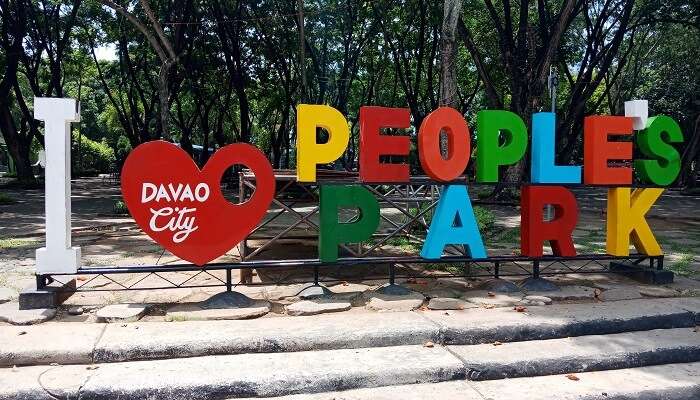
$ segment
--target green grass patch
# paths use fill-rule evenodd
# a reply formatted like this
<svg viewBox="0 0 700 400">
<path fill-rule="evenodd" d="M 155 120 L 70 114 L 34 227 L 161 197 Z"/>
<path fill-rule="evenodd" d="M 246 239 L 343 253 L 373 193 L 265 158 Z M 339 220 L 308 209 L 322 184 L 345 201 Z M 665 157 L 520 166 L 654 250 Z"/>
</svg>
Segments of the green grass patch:
<svg viewBox="0 0 700 400">
<path fill-rule="evenodd" d="M 464 275 L 468 272 L 466 268 L 465 264 L 449 263 L 429 263 L 424 266 L 426 271 L 438 271 L 447 272 L 456 275 Z"/>
<path fill-rule="evenodd" d="M 490 210 L 486 208 L 479 206 L 473 207 L 474 213 L 480 232 L 485 232 L 492 229 L 494 227 L 496 219 L 494 213 Z"/>
<path fill-rule="evenodd" d="M 394 246 L 399 247 L 403 250 L 408 251 L 418 251 L 422 248 L 422 244 L 408 238 L 404 236 L 394 236 L 385 242 L 386 244 Z"/>
<path fill-rule="evenodd" d="M 693 261 L 694 263 L 695 255 L 688 253 L 683 253 L 677 260 L 671 263 L 667 268 L 677 274 L 683 276 L 690 276 L 696 274 L 691 268 Z"/>
<path fill-rule="evenodd" d="M 520 228 L 505 228 L 500 232 L 495 235 L 492 241 L 497 244 L 518 244 L 520 241 Z"/>
<path fill-rule="evenodd" d="M 36 247 L 40 242 L 39 240 L 28 238 L 0 238 L 0 249 L 20 249 L 32 247 Z"/>
<path fill-rule="evenodd" d="M 13 198 L 5 193 L 0 193 L 0 205 L 5 205 L 14 204 L 18 202 Z"/>
<path fill-rule="evenodd" d="M 574 242 L 576 245 L 580 246 L 583 252 L 596 254 L 597 253 L 606 253 L 605 239 L 603 236 L 602 240 L 599 232 L 592 231 L 587 233 L 584 237 L 575 239 Z"/>
<path fill-rule="evenodd" d="M 124 202 L 120 200 L 114 203 L 113 209 L 113 213 L 117 215 L 128 215 L 129 213 L 128 209 Z"/>
</svg>

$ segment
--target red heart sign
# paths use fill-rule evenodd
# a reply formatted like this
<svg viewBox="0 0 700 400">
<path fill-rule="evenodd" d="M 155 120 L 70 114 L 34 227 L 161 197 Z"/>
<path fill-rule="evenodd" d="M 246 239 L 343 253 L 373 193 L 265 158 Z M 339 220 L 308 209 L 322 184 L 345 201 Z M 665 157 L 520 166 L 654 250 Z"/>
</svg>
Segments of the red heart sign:
<svg viewBox="0 0 700 400">
<path fill-rule="evenodd" d="M 224 254 L 245 238 L 266 214 L 275 192 L 275 181 L 272 167 L 263 153 L 253 146 L 241 143 L 228 145 L 215 152 L 201 171 L 187 153 L 175 145 L 164 141 L 152 141 L 140 145 L 131 152 L 122 169 L 121 182 L 122 194 L 128 208 L 135 221 L 150 237 L 177 256 L 200 266 Z M 220 186 L 221 178 L 225 171 L 234 164 L 241 164 L 249 168 L 255 174 L 256 184 L 255 192 L 249 200 L 240 204 L 232 204 L 224 198 Z"/>
</svg>

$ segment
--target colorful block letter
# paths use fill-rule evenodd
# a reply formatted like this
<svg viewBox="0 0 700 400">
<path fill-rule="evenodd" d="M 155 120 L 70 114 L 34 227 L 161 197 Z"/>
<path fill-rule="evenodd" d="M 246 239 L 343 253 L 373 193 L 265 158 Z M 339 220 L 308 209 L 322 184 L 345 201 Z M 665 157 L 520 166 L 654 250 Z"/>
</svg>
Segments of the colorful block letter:
<svg viewBox="0 0 700 400">
<path fill-rule="evenodd" d="M 523 121 L 517 114 L 502 110 L 488 110 L 477 113 L 477 155 L 476 178 L 478 182 L 499 182 L 499 166 L 515 164 L 524 156 L 527 146 L 527 129 Z"/>
<path fill-rule="evenodd" d="M 670 143 L 682 143 L 684 139 L 680 128 L 676 121 L 667 116 L 655 116 L 648 120 L 647 128 L 638 133 L 636 142 L 642 154 L 653 159 L 639 159 L 634 162 L 635 170 L 640 178 L 647 183 L 663 186 L 670 185 L 678 176 L 681 166 L 680 154 Z"/>
<path fill-rule="evenodd" d="M 371 237 L 379 225 L 380 215 L 379 205 L 372 193 L 362 186 L 325 185 L 320 187 L 320 223 L 319 246 L 319 258 L 325 262 L 332 262 L 338 259 L 338 245 L 345 243 L 355 243 L 363 241 Z M 339 222 L 339 209 L 359 209 L 359 218 L 349 222 L 343 223 Z"/>
<path fill-rule="evenodd" d="M 549 241 L 554 255 L 563 256 L 575 256 L 576 252 L 572 238 L 572 233 L 577 223 L 578 214 L 576 198 L 566 187 L 556 186 L 524 186 L 521 190 L 521 252 L 523 256 L 538 257 L 543 256 L 543 245 L 545 241 Z M 554 207 L 554 218 L 550 221 L 544 221 L 543 210 L 544 206 L 549 204 Z"/>
<path fill-rule="evenodd" d="M 360 131 L 359 173 L 361 181 L 382 183 L 395 182 L 407 182 L 410 176 L 408 163 L 399 163 L 393 164 L 380 162 L 380 156 L 389 155 L 408 156 L 410 149 L 410 138 L 406 136 L 392 136 L 380 134 L 380 128 L 410 128 L 410 110 L 405 108 L 395 108 L 364 106 L 359 111 Z"/>
<path fill-rule="evenodd" d="M 421 124 L 418 135 L 419 158 L 424 171 L 433 179 L 444 182 L 448 182 L 456 179 L 463 173 L 468 164 L 470 156 L 470 134 L 468 126 L 462 115 L 456 110 L 450 107 L 440 107 L 428 115 Z M 447 136 L 447 158 L 443 158 L 440 147 L 440 134 L 443 130 Z"/>
<path fill-rule="evenodd" d="M 444 187 L 426 237 L 420 256 L 427 259 L 440 259 L 445 245 L 464 245 L 470 257 L 477 259 L 488 257 L 476 221 L 466 186 L 460 185 L 449 185 Z"/>
<path fill-rule="evenodd" d="M 618 256 L 629 256 L 630 235 L 635 248 L 643 254 L 655 256 L 662 254 L 661 249 L 652 232 L 646 220 L 645 215 L 665 189 L 657 188 L 636 189 L 631 193 L 631 188 L 612 188 L 608 190 L 607 221 L 607 238 L 606 245 L 608 254 Z"/>
<path fill-rule="evenodd" d="M 340 157 L 346 149 L 349 142 L 349 127 L 345 117 L 337 110 L 327 105 L 318 105 L 298 104 L 297 109 L 297 180 L 301 182 L 316 182 L 316 165 L 331 163 Z M 324 143 L 317 143 L 317 128 L 322 128 L 328 133 L 328 141 Z"/>
<path fill-rule="evenodd" d="M 584 183 L 603 185 L 628 184 L 632 183 L 632 169 L 628 167 L 610 167 L 607 163 L 611 160 L 632 160 L 632 142 L 608 142 L 608 135 L 629 135 L 633 133 L 633 118 L 617 116 L 590 116 L 584 118 Z"/>
<path fill-rule="evenodd" d="M 555 155 L 556 151 L 555 138 L 555 114 L 550 112 L 542 112 L 533 114 L 532 119 L 532 131 L 531 156 L 532 160 L 531 171 L 531 183 L 581 183 L 581 166 L 561 166 L 555 165 Z"/>
</svg>

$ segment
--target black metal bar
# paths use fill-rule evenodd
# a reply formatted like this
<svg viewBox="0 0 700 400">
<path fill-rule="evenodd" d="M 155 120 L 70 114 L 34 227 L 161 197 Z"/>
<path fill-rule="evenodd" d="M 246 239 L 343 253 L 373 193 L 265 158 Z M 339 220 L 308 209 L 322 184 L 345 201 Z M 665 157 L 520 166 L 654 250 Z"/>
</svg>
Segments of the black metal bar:
<svg viewBox="0 0 700 400">
<path fill-rule="evenodd" d="M 189 263 L 147 266 L 120 266 L 98 267 L 80 267 L 76 273 L 61 273 L 51 274 L 51 276 L 86 274 L 165 272 L 180 272 L 202 270 L 220 270 L 253 268 L 257 269 L 264 268 L 329 266 L 350 266 L 359 265 L 409 263 L 415 264 L 436 263 L 491 262 L 523 262 L 580 261 L 598 260 L 602 261 L 647 259 L 648 255 L 634 254 L 627 256 L 615 256 L 603 254 L 582 254 L 577 256 L 565 257 L 548 255 L 538 258 L 522 256 L 494 256 L 482 259 L 476 259 L 463 255 L 445 256 L 438 260 L 426 259 L 416 256 L 392 256 L 339 258 L 336 262 L 329 263 L 314 259 L 266 260 L 258 260 L 229 263 L 212 263 L 202 267 Z"/>
<path fill-rule="evenodd" d="M 650 257 L 642 254 L 633 254 L 629 256 L 614 256 L 603 254 L 588 254 L 571 257 L 547 256 L 536 258 L 521 256 L 496 256 L 483 259 L 475 259 L 465 256 L 445 256 L 436 262 L 443 264 L 450 264 L 459 262 L 479 264 L 490 263 L 494 265 L 493 273 L 459 274 L 440 272 L 397 273 L 396 265 L 433 263 L 437 260 L 428 260 L 418 257 L 403 257 L 399 256 L 381 257 L 340 258 L 335 263 L 324 263 L 317 259 L 279 260 L 262 260 L 231 263 L 213 263 L 202 268 L 192 264 L 137 266 L 82 267 L 74 274 L 66 273 L 36 276 L 38 289 L 44 288 L 54 282 L 54 276 L 90 275 L 102 276 L 121 287 L 115 289 L 102 286 L 94 288 L 84 285 L 72 291 L 107 291 L 130 290 L 149 290 L 173 288 L 224 287 L 228 290 L 232 290 L 232 270 L 237 269 L 254 268 L 258 269 L 297 268 L 302 271 L 306 268 L 313 268 L 314 285 L 318 285 L 320 281 L 319 268 L 323 266 L 342 268 L 342 267 L 378 264 L 387 264 L 389 268 L 388 273 L 389 283 L 395 284 L 397 278 L 408 277 L 436 278 L 453 277 L 475 278 L 484 277 L 530 276 L 538 278 L 544 275 L 556 275 L 570 273 L 598 273 L 611 271 L 603 265 L 604 261 L 620 260 L 625 261 L 641 261 L 654 257 L 657 269 L 663 269 L 663 256 Z M 218 279 L 219 283 L 213 284 L 197 284 L 185 285 L 190 280 L 171 286 L 137 287 L 136 283 L 126 287 L 108 276 L 114 274 L 132 273 L 144 274 L 144 278 L 137 280 L 137 284 L 150 275 L 160 272 L 179 272 L 200 271 L 211 275 L 211 271 L 225 270 L 226 280 Z M 583 261 L 584 265 L 573 270 L 541 269 L 541 263 L 559 262 L 565 265 L 566 261 Z M 520 267 L 523 271 L 505 272 L 501 270 L 506 262 Z M 372 280 L 387 279 L 386 274 L 378 277 L 364 277 L 361 279 Z M 323 282 L 331 282 L 346 280 L 326 277 Z M 270 284 L 265 282 L 245 283 L 252 286 Z M 292 283 L 282 281 L 278 284 Z"/>
<path fill-rule="evenodd" d="M 42 290 L 46 288 L 47 276 L 45 275 L 36 275 L 36 286 L 37 290 Z"/>
<path fill-rule="evenodd" d="M 664 255 L 660 255 L 657 260 L 657 270 L 663 270 L 664 260 Z"/>
<path fill-rule="evenodd" d="M 600 188 L 600 189 L 621 187 L 638 188 L 660 188 L 667 189 L 670 187 L 650 184 L 642 184 L 636 183 L 624 185 L 615 184 L 565 183 L 542 183 L 520 182 L 481 182 L 469 181 L 466 176 L 462 176 L 455 180 L 448 182 L 441 182 L 432 180 L 426 176 L 411 177 L 407 185 L 433 185 L 437 186 L 454 185 L 485 186 L 501 186 L 518 187 L 526 185 L 549 186 L 564 186 L 570 188 Z M 332 185 L 365 185 L 382 186 L 397 185 L 397 182 L 375 182 L 369 183 L 360 181 L 358 177 L 339 178 L 337 177 L 325 178 L 319 177 L 315 183 L 310 184 L 311 186 Z"/>
</svg>

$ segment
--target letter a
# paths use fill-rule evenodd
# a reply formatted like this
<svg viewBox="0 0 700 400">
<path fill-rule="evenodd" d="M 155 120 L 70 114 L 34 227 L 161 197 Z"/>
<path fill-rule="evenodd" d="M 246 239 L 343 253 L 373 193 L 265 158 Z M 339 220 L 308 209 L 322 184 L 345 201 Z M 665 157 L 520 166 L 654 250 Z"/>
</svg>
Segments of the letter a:
<svg viewBox="0 0 700 400">
<path fill-rule="evenodd" d="M 644 216 L 665 189 L 659 188 L 636 189 L 631 193 L 631 188 L 613 188 L 608 190 L 607 223 L 607 237 L 606 246 L 608 254 L 618 256 L 629 256 L 629 249 L 630 237 L 635 248 L 643 254 L 654 256 L 661 255 L 661 249 L 652 232 Z"/>
<path fill-rule="evenodd" d="M 464 245 L 471 258 L 486 258 L 487 254 L 480 234 L 466 186 L 462 185 L 450 185 L 444 187 L 434 215 L 423 247 L 420 254 L 425 259 L 441 259 L 444 247 L 449 244 L 456 245 Z"/>
</svg>

